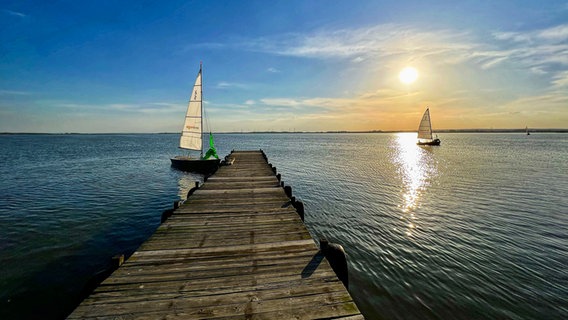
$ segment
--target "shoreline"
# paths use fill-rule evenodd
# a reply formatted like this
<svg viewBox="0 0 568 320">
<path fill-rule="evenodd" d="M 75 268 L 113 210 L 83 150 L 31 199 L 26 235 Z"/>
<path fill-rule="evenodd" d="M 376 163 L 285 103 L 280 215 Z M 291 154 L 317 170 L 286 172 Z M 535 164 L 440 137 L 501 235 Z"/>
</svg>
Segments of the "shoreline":
<svg viewBox="0 0 568 320">
<path fill-rule="evenodd" d="M 346 133 L 344 134 L 361 133 L 411 133 L 417 131 L 411 130 L 380 130 L 358 131 L 343 131 L 339 130 L 337 131 L 252 131 L 240 132 L 236 131 L 218 132 L 213 132 L 216 134 L 331 134 Z M 179 135 L 179 132 L 150 132 L 146 133 L 140 132 L 133 132 L 129 133 L 123 132 L 93 133 L 70 132 L 56 133 L 32 132 L 0 132 L 0 135 L 131 135 L 154 134 L 172 134 Z M 525 133 L 526 129 L 522 128 L 517 129 L 445 129 L 433 131 L 435 133 Z M 529 131 L 532 133 L 568 133 L 568 129 L 556 128 L 536 128 Z"/>
</svg>

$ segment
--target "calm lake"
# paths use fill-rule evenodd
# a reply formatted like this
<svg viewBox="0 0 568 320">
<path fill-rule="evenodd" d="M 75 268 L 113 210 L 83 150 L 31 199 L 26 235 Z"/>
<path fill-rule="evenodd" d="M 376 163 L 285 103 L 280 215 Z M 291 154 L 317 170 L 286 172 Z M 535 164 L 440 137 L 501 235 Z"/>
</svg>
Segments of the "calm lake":
<svg viewBox="0 0 568 320">
<path fill-rule="evenodd" d="M 344 246 L 348 255 L 350 271 L 350 291 L 367 319 L 568 319 L 568 134 L 534 133 L 530 137 L 520 133 L 502 134 L 441 134 L 442 145 L 438 147 L 415 146 L 415 133 L 385 134 L 216 134 L 218 154 L 223 157 L 233 149 L 263 149 L 287 185 L 291 185 L 295 196 L 305 204 L 307 226 L 314 238 L 325 237 Z M 92 276 L 109 265 L 111 257 L 119 253 L 130 254 L 159 227 L 161 212 L 172 207 L 173 201 L 183 199 L 195 181 L 202 181 L 202 176 L 180 172 L 171 168 L 169 158 L 177 154 L 178 134 L 135 134 L 129 135 L 0 135 L 0 319 L 62 319 L 73 310 L 86 283 Z"/>
</svg>

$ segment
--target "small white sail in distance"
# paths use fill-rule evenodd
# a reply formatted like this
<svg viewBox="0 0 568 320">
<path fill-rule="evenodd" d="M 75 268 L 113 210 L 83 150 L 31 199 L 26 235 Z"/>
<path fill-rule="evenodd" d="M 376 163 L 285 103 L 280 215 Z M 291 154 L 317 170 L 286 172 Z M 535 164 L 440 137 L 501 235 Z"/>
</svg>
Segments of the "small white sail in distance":
<svg viewBox="0 0 568 320">
<path fill-rule="evenodd" d="M 418 134 L 418 139 L 431 140 L 432 140 L 432 133 L 430 117 L 429 108 L 427 108 L 425 112 L 419 125 Z"/>
<path fill-rule="evenodd" d="M 197 150 L 202 151 L 202 70 L 200 69 L 196 79 L 190 99 L 180 140 L 179 147 L 183 149 Z"/>
</svg>

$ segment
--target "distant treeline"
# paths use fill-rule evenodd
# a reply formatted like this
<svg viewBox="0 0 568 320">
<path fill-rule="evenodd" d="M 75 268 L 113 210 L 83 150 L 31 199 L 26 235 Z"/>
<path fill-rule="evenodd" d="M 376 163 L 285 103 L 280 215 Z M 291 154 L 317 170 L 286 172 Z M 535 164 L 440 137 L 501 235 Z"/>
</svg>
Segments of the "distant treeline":
<svg viewBox="0 0 568 320">
<path fill-rule="evenodd" d="M 219 132 L 217 133 L 236 134 L 254 134 L 281 133 L 285 134 L 300 133 L 390 133 L 413 132 L 417 132 L 414 130 L 373 130 L 369 131 L 268 131 L 236 132 Z M 527 129 L 521 128 L 523 129 L 449 129 L 435 130 L 434 133 L 525 133 Z M 554 128 L 550 129 L 544 128 L 545 129 L 536 128 L 534 129 L 529 129 L 529 132 L 556 133 L 568 133 L 568 129 L 562 129 Z"/>
<path fill-rule="evenodd" d="M 245 131 L 223 132 L 217 132 L 214 134 L 290 134 L 313 133 L 389 133 L 412 132 L 417 132 L 414 130 L 372 130 L 370 131 Z M 435 130 L 434 133 L 523 133 L 527 130 L 523 128 L 517 129 L 447 129 Z M 179 132 L 138 133 L 41 133 L 19 132 L 0 132 L 0 135 L 96 135 L 137 134 L 175 134 L 179 135 Z M 552 128 L 535 128 L 533 129 L 529 129 L 529 132 L 534 133 L 568 133 L 568 129 Z"/>
</svg>

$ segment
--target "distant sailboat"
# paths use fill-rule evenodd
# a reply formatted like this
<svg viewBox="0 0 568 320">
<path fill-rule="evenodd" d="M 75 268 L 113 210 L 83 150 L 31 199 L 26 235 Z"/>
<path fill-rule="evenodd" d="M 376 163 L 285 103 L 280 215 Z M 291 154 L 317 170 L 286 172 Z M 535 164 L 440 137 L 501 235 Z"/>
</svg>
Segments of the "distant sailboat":
<svg viewBox="0 0 568 320">
<path fill-rule="evenodd" d="M 180 170 L 207 174 L 215 172 L 219 166 L 220 160 L 216 152 L 214 145 L 213 135 L 209 132 L 209 142 L 210 148 L 203 157 L 202 140 L 203 128 L 202 77 L 202 65 L 200 65 L 200 69 L 196 79 L 190 99 L 180 139 L 179 148 L 189 150 L 200 151 L 200 157 L 180 156 L 171 157 L 171 165 Z"/>
<path fill-rule="evenodd" d="M 526 135 L 530 135 L 530 133 L 528 127 L 528 125 L 525 129 L 526 133 Z"/>
<path fill-rule="evenodd" d="M 432 132 L 429 108 L 427 108 L 423 116 L 419 125 L 418 134 L 418 140 L 417 145 L 440 145 L 441 141 L 437 137 L 433 140 Z"/>
</svg>

